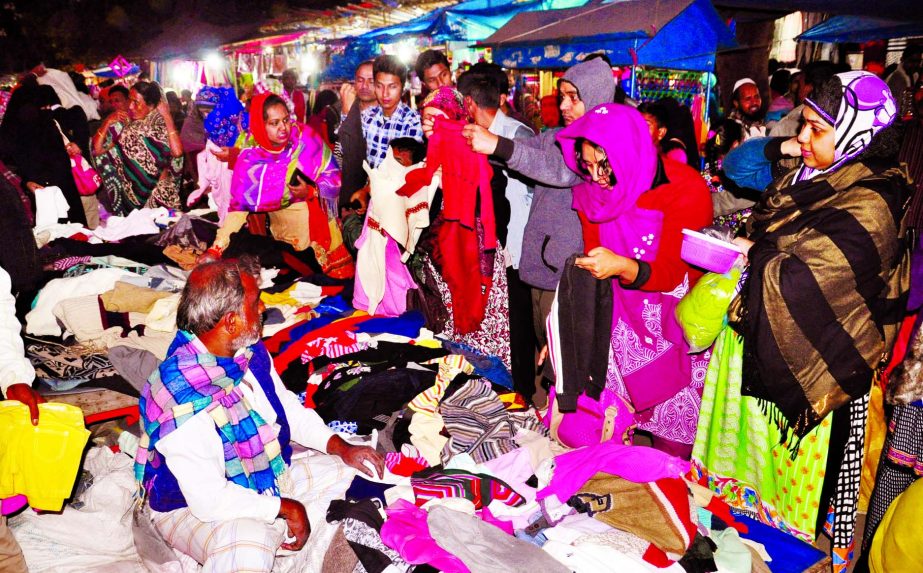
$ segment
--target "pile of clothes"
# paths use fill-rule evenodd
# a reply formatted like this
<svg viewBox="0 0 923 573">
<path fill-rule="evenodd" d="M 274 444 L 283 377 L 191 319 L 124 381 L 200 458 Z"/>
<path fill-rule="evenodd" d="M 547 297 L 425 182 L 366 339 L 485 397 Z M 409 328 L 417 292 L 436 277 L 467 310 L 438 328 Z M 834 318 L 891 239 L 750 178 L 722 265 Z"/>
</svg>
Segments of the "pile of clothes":
<svg viewBox="0 0 923 573">
<path fill-rule="evenodd" d="M 372 445 L 385 455 L 387 471 L 374 479 L 339 466 L 322 496 L 324 508 L 314 508 L 315 545 L 305 551 L 322 571 L 487 571 L 532 569 L 550 571 L 679 571 L 702 572 L 801 571 L 823 566 L 824 555 L 807 544 L 734 511 L 706 488 L 687 481 L 689 463 L 648 447 L 622 445 L 619 438 L 572 450 L 550 437 L 548 417 L 514 393 L 507 346 L 493 353 L 482 344 L 429 331 L 424 308 L 377 316 L 353 308 L 353 283 L 318 275 L 316 263 L 271 238 L 247 231 L 235 234 L 225 256 L 252 254 L 262 258 L 261 299 L 265 306 L 263 339 L 283 383 L 345 440 Z M 189 268 L 212 240 L 216 223 L 200 216 L 159 214 L 149 219 L 156 232 L 122 236 L 115 243 L 80 234 L 53 239 L 39 251 L 51 279 L 39 292 L 26 318 L 27 348 L 42 381 L 53 390 L 121 383 L 118 390 L 135 395 L 163 358 L 176 333 L 176 311 Z M 29 528 L 42 524 L 29 516 Z M 149 229 L 146 223 L 126 228 Z"/>
</svg>

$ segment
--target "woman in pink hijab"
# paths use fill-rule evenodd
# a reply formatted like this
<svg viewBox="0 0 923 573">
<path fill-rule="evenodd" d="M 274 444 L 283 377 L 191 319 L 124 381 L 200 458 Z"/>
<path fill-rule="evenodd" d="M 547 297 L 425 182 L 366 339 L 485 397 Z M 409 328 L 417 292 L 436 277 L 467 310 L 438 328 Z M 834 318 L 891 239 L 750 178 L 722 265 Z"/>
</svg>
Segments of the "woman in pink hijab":
<svg viewBox="0 0 923 573">
<path fill-rule="evenodd" d="M 576 259 L 576 265 L 602 280 L 612 280 L 613 299 L 612 336 L 606 388 L 632 403 L 639 429 L 652 433 L 655 448 L 688 459 L 695 436 L 700 400 L 708 354 L 691 355 L 674 315 L 675 306 L 701 274 L 679 258 L 683 228 L 699 230 L 713 221 L 710 193 L 698 172 L 685 164 L 658 156 L 643 116 L 632 108 L 618 104 L 605 104 L 594 108 L 557 135 L 567 165 L 586 180 L 573 189 L 573 206 L 583 222 L 586 256 Z"/>
</svg>

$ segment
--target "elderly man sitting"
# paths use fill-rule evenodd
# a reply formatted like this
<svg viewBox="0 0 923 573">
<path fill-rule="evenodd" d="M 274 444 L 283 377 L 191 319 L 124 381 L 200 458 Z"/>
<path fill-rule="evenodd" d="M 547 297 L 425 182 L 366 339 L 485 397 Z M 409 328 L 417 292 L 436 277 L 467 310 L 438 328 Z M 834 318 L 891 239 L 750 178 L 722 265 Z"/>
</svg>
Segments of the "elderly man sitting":
<svg viewBox="0 0 923 573">
<path fill-rule="evenodd" d="M 148 495 L 155 525 L 170 545 L 203 565 L 205 571 L 271 571 L 278 548 L 295 551 L 303 547 L 311 531 L 305 506 L 298 498 L 310 498 L 310 473 L 303 458 L 292 462 L 290 441 L 340 457 L 347 464 L 369 475 L 373 466 L 381 476 L 384 469 L 383 457 L 371 448 L 352 446 L 334 434 L 313 410 L 307 409 L 283 385 L 261 340 L 263 306 L 257 281 L 259 267 L 252 259 L 203 263 L 191 273 L 179 304 L 177 323 L 180 329 L 165 360 L 143 388 L 140 404 L 144 432 L 136 460 L 136 475 Z"/>
</svg>

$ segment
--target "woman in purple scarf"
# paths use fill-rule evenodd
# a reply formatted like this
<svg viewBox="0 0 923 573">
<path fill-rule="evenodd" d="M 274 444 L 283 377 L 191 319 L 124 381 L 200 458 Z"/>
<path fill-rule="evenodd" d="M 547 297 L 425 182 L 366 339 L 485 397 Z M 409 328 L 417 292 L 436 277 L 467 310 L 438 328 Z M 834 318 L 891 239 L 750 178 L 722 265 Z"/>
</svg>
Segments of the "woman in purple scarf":
<svg viewBox="0 0 923 573">
<path fill-rule="evenodd" d="M 697 171 L 682 163 L 658 156 L 641 113 L 621 104 L 606 104 L 596 107 L 557 135 L 567 165 L 586 180 L 573 189 L 573 206 L 583 222 L 586 256 L 576 258 L 575 265 L 590 272 L 597 279 L 613 279 L 613 321 L 606 387 L 632 404 L 638 428 L 652 433 L 655 448 L 688 459 L 694 439 L 707 355 L 691 355 L 674 315 L 675 306 L 701 274 L 679 259 L 683 228 L 700 229 L 713 221 L 709 190 Z"/>
</svg>

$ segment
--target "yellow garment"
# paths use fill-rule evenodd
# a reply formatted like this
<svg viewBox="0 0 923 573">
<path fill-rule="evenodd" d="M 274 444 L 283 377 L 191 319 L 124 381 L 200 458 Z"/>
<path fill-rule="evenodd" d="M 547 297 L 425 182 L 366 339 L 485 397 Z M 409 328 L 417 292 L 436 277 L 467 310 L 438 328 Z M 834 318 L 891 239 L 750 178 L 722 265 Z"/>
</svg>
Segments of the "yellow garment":
<svg viewBox="0 0 923 573">
<path fill-rule="evenodd" d="M 24 493 L 33 509 L 56 511 L 62 510 L 64 500 L 70 497 L 80 464 L 83 450 L 90 434 L 84 426 L 83 412 L 78 407 L 61 403 L 47 403 L 39 405 L 39 425 L 34 427 L 31 423 L 28 407 L 15 400 L 0 401 L 0 499 Z"/>
<path fill-rule="evenodd" d="M 442 417 L 437 413 L 432 415 L 413 415 L 409 427 L 411 445 L 416 447 L 421 456 L 432 466 L 442 464 L 441 453 L 449 439 L 443 435 L 444 423 Z"/>
<path fill-rule="evenodd" d="M 871 389 L 867 422 L 864 458 L 861 475 L 858 505 L 858 511 L 863 514 L 868 511 L 869 502 L 874 488 L 880 458 L 887 432 L 887 424 L 883 404 L 883 394 L 876 377 Z"/>
<path fill-rule="evenodd" d="M 149 313 L 151 309 L 158 300 L 171 296 L 174 293 L 160 291 L 120 281 L 115 283 L 113 289 L 100 295 L 102 301 L 107 311 L 114 312 L 130 312 Z"/>
<path fill-rule="evenodd" d="M 269 213 L 270 225 L 270 231 L 276 240 L 290 244 L 297 251 L 302 251 L 310 246 L 309 221 L 307 204 L 303 202 L 292 204 L 287 208 Z"/>
<path fill-rule="evenodd" d="M 894 500 L 885 515 L 874 537 L 869 557 L 869 565 L 872 573 L 918 573 L 923 571 L 923 524 L 920 517 L 923 512 L 923 480 L 918 480 Z"/>
<path fill-rule="evenodd" d="M 297 285 L 293 285 L 286 290 L 276 293 L 272 293 L 262 292 L 260 296 L 261 301 L 267 306 L 280 306 L 285 305 L 294 306 L 299 308 L 304 305 L 290 295 L 292 291 L 294 291 Z"/>
</svg>

